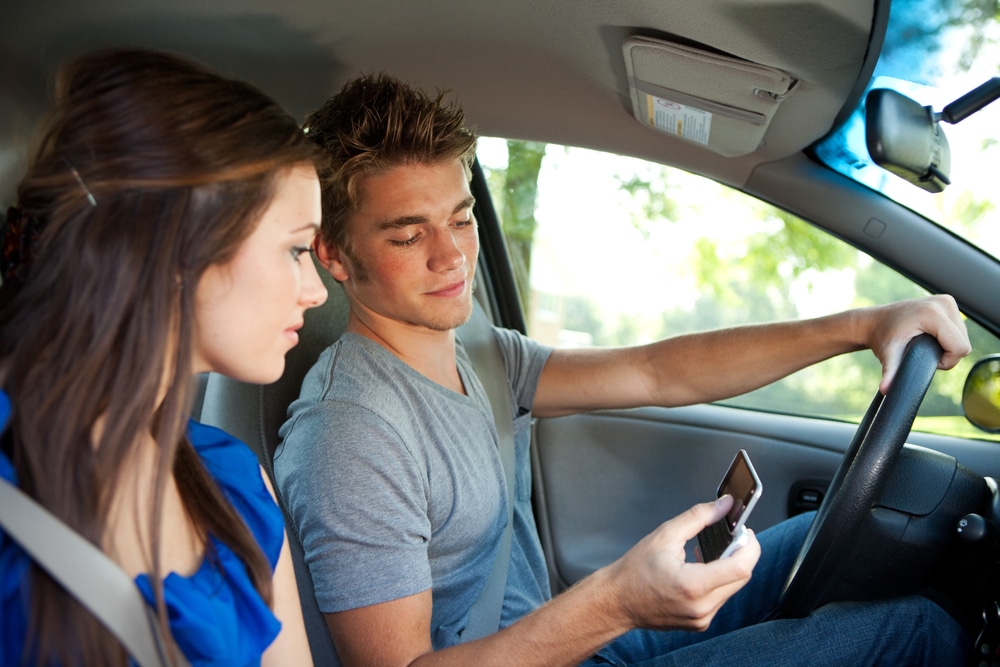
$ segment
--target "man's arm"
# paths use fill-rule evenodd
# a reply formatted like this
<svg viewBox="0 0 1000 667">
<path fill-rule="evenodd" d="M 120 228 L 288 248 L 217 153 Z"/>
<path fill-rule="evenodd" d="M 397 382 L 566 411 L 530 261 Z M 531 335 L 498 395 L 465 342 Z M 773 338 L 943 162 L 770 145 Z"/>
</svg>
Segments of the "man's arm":
<svg viewBox="0 0 1000 667">
<path fill-rule="evenodd" d="M 393 667 L 429 665 L 552 667 L 577 665 L 614 638 L 635 627 L 694 630 L 705 630 L 721 605 L 747 582 L 761 551 L 755 538 L 731 557 L 707 564 L 685 562 L 684 544 L 706 526 L 720 519 L 730 507 L 731 499 L 699 505 L 659 527 L 616 562 L 600 570 L 509 627 L 483 639 L 433 652 L 430 639 L 432 600 L 430 590 L 408 597 L 325 616 L 344 667 L 379 665 Z"/>
<path fill-rule="evenodd" d="M 538 417 L 551 417 L 597 409 L 626 408 L 652 405 L 669 407 L 709 402 L 739 395 L 770 383 L 817 362 L 843 353 L 870 348 L 883 364 L 883 378 L 880 388 L 887 391 L 909 339 L 924 332 L 935 336 L 945 351 L 939 367 L 948 370 L 971 350 L 966 329 L 953 298 L 939 295 L 807 320 L 749 326 L 674 337 L 648 345 L 618 349 L 554 350 L 542 373 L 532 411 Z"/>
</svg>

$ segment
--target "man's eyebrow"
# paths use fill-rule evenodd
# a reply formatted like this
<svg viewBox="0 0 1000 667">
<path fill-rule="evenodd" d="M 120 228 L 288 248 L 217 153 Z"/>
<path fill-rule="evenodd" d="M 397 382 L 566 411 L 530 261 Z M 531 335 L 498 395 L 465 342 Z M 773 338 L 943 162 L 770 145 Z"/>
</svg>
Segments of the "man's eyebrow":
<svg viewBox="0 0 1000 667">
<path fill-rule="evenodd" d="M 422 224 L 428 222 L 428 218 L 424 216 L 403 216 L 397 218 L 381 221 L 375 227 L 380 231 L 393 230 L 403 228 L 412 225 Z"/>
<path fill-rule="evenodd" d="M 474 197 L 470 195 L 456 206 L 452 213 L 454 214 L 466 209 L 470 209 L 474 207 L 476 201 Z"/>
<path fill-rule="evenodd" d="M 415 215 L 411 216 L 403 216 L 379 222 L 375 227 L 380 231 L 384 231 L 404 228 L 412 225 L 423 224 L 429 222 L 429 218 L 422 215 Z M 457 204 L 451 213 L 453 215 L 467 209 L 471 209 L 475 204 L 475 197 L 469 196 Z"/>
</svg>

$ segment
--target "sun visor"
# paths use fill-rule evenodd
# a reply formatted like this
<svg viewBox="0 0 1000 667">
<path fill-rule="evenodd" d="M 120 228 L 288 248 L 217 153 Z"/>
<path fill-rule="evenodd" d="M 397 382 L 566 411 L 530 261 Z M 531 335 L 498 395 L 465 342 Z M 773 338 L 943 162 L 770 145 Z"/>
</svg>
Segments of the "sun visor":
<svg viewBox="0 0 1000 667">
<path fill-rule="evenodd" d="M 769 124 L 781 102 L 793 91 L 797 80 L 780 70 L 730 56 L 651 38 L 631 37 L 623 43 L 634 116 L 649 128 L 701 145 L 717 153 L 731 157 L 751 153 L 759 147 Z"/>
</svg>

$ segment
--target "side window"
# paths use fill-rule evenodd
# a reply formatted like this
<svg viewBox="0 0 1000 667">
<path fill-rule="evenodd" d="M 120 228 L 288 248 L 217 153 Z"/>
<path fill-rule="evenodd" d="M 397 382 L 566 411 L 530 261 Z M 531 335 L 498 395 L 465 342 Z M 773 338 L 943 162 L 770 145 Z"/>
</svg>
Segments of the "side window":
<svg viewBox="0 0 1000 667">
<path fill-rule="evenodd" d="M 916 284 L 862 252 L 786 212 L 710 180 L 660 165 L 588 150 L 528 142 L 482 138 L 479 153 L 506 236 L 527 317 L 529 335 L 555 347 L 631 345 L 685 333 L 744 324 L 819 316 L 858 306 L 886 303 L 927 293 Z M 857 422 L 875 393 L 882 369 L 872 353 L 865 351 L 834 358 L 749 394 L 721 402 L 736 407 Z M 969 320 L 974 352 L 954 371 L 937 374 L 923 404 L 915 429 L 952 435 L 989 438 L 964 420 L 960 404 L 963 381 L 974 359 L 1000 351 L 997 338 Z"/>
</svg>

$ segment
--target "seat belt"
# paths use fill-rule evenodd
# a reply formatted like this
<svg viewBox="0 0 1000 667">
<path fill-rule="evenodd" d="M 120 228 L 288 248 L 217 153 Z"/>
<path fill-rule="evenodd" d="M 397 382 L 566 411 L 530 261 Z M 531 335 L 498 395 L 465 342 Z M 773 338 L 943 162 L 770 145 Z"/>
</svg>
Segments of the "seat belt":
<svg viewBox="0 0 1000 667">
<path fill-rule="evenodd" d="M 498 448 L 506 479 L 507 495 L 507 522 L 502 538 L 501 545 L 484 588 L 470 610 L 468 623 L 461 636 L 462 643 L 497 633 L 499 629 L 510 559 L 513 525 L 513 510 L 515 495 L 515 472 L 516 462 L 513 429 L 513 411 L 511 406 L 509 385 L 500 347 L 488 318 L 478 302 L 474 301 L 473 314 L 469 321 L 458 329 L 459 337 L 486 392 L 492 408 L 494 422 L 498 436 Z"/>
<path fill-rule="evenodd" d="M 145 602 L 135 584 L 114 561 L 18 488 L 4 479 L 0 479 L 0 527 L 9 535 L 44 569 L 97 618 L 118 639 L 135 662 L 142 667 L 159 667 L 169 665 L 185 667 L 189 664 L 182 652 L 161 636 L 152 608 Z M 174 647 L 174 658 L 172 662 L 166 657 L 166 640 Z"/>
</svg>

